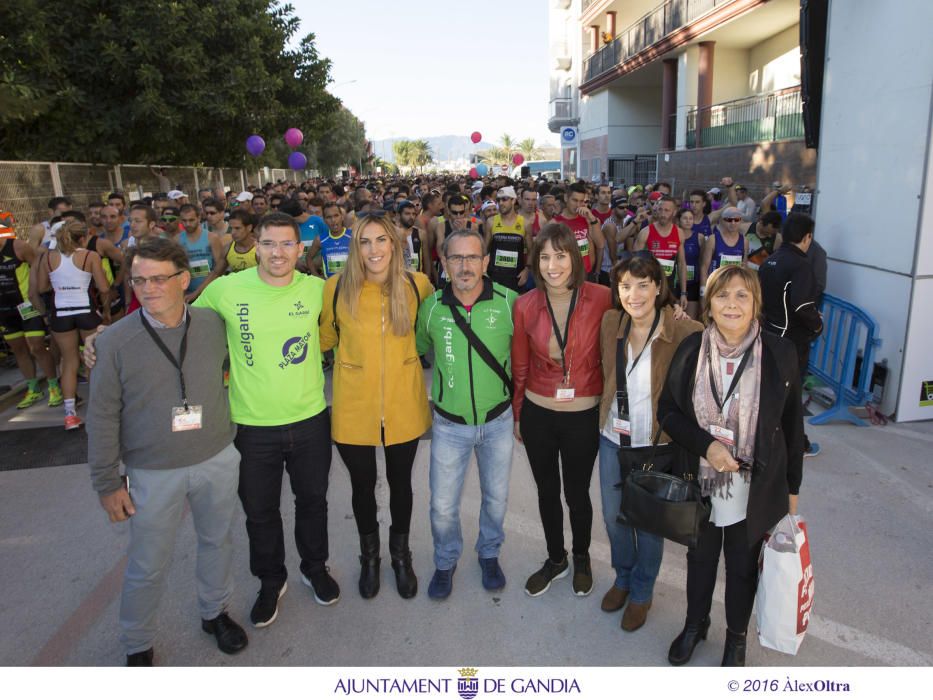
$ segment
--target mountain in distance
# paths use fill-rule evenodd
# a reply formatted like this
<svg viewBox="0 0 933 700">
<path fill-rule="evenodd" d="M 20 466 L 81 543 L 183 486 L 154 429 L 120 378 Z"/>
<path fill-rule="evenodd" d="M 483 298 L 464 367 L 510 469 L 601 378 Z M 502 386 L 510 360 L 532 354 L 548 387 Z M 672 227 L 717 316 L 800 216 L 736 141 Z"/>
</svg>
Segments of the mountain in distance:
<svg viewBox="0 0 933 700">
<path fill-rule="evenodd" d="M 434 161 L 451 161 L 463 159 L 468 159 L 471 154 L 491 148 L 496 144 L 484 141 L 474 144 L 468 135 L 463 136 L 452 135 L 424 137 L 431 147 Z M 373 153 L 378 157 L 390 163 L 396 162 L 392 144 L 399 141 L 412 140 L 417 140 L 418 137 L 395 137 L 373 141 Z M 539 146 L 546 148 L 551 144 L 539 144 Z"/>
</svg>

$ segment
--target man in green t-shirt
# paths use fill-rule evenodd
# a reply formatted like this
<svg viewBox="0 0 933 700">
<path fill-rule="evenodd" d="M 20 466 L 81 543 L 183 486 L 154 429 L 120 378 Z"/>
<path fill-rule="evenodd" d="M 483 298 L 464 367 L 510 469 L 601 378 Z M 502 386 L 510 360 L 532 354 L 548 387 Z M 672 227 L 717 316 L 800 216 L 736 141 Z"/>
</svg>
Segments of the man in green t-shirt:
<svg viewBox="0 0 933 700">
<path fill-rule="evenodd" d="M 232 420 L 239 426 L 235 443 L 241 454 L 239 494 L 246 516 L 251 572 L 260 579 L 261 589 L 250 616 L 255 627 L 265 627 L 276 619 L 278 601 L 287 588 L 284 537 L 280 508 L 283 468 L 288 471 L 295 500 L 295 536 L 303 582 L 312 589 L 317 603 L 331 605 L 339 600 L 339 587 L 328 572 L 327 493 L 331 455 L 330 420 L 325 400 L 318 327 L 325 281 L 296 272 L 295 267 L 303 249 L 299 229 L 292 217 L 277 212 L 266 215 L 259 223 L 257 239 L 258 267 L 217 279 L 203 291 L 194 306 L 213 309 L 225 322 L 230 364 L 230 400 Z"/>
</svg>

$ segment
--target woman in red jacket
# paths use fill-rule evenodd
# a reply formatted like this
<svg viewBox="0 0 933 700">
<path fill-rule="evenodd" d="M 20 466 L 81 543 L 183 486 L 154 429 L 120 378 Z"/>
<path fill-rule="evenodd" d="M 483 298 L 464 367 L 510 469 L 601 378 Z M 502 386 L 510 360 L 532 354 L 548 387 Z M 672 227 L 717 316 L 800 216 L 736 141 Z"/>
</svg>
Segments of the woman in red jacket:
<svg viewBox="0 0 933 700">
<path fill-rule="evenodd" d="M 589 557 L 593 510 L 588 491 L 599 442 L 599 405 L 602 383 L 599 339 L 602 315 L 612 306 L 608 288 L 586 282 L 583 259 L 573 232 L 563 223 L 549 223 L 536 237 L 529 264 L 538 288 L 518 298 L 513 308 L 514 330 L 511 356 L 514 391 L 515 438 L 524 443 L 538 491 L 538 503 L 548 549 L 548 561 L 526 581 L 525 592 L 534 597 L 543 594 L 553 580 L 566 576 L 569 569 L 564 543 L 561 481 L 570 513 L 574 569 L 573 594 L 585 597 L 594 587 Z"/>
</svg>

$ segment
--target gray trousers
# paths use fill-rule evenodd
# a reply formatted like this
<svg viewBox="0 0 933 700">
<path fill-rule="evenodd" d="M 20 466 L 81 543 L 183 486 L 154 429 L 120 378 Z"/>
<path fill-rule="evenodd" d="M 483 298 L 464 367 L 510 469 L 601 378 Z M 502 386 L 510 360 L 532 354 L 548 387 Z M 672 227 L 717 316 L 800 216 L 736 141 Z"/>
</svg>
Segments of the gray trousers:
<svg viewBox="0 0 933 700">
<path fill-rule="evenodd" d="M 232 550 L 231 530 L 238 501 L 237 494 L 240 454 L 232 443 L 203 463 L 175 469 L 129 469 L 130 493 L 137 511 L 130 519 L 130 541 L 120 609 L 121 641 L 128 655 L 153 647 L 156 634 L 156 614 L 165 586 L 165 579 L 171 560 L 178 527 L 183 517 L 185 500 L 189 502 L 198 542 L 197 548 L 196 579 L 201 619 L 212 619 L 223 612 L 232 595 Z"/>
</svg>

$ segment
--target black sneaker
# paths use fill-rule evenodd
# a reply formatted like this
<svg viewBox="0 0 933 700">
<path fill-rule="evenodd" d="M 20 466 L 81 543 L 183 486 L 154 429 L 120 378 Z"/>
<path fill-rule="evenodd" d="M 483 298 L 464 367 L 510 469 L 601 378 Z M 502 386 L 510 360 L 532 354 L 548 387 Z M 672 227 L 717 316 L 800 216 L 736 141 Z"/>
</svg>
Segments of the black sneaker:
<svg viewBox="0 0 933 700">
<path fill-rule="evenodd" d="M 569 571 L 569 566 L 566 554 L 561 561 L 556 563 L 548 559 L 539 570 L 530 576 L 526 583 L 525 592 L 530 596 L 535 597 L 541 595 L 549 589 L 551 581 L 562 578 L 568 575 Z"/>
<path fill-rule="evenodd" d="M 586 596 L 590 594 L 593 588 L 593 580 L 590 559 L 588 554 L 583 555 L 573 555 L 574 569 L 574 573 L 572 583 L 573 593 L 577 596 Z"/>
<path fill-rule="evenodd" d="M 126 667 L 153 667 L 153 662 L 154 652 L 152 648 L 139 652 L 127 655 L 126 660 Z"/>
<path fill-rule="evenodd" d="M 273 623 L 277 616 L 279 599 L 283 596 L 287 589 L 287 581 L 279 588 L 264 585 L 259 592 L 257 599 L 250 613 L 250 619 L 253 626 L 259 628 L 267 626 Z"/>
<path fill-rule="evenodd" d="M 339 601 L 340 595 L 340 590 L 338 584 L 329 574 L 329 571 L 327 567 L 312 573 L 308 576 L 302 575 L 302 580 L 304 584 L 311 588 L 316 602 L 321 605 L 326 606 L 332 605 Z"/>
</svg>

